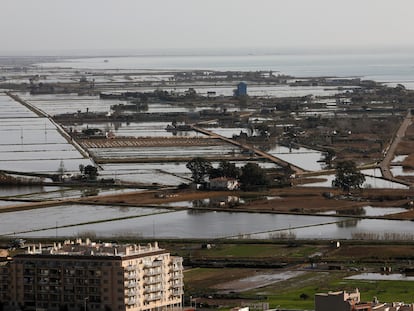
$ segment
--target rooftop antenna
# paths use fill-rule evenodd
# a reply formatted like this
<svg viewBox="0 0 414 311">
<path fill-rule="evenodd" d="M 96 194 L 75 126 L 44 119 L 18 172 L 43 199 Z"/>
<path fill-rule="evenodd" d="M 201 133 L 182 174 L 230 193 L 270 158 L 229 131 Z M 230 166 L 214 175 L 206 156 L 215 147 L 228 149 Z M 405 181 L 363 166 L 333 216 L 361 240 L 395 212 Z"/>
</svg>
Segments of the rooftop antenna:
<svg viewBox="0 0 414 311">
<path fill-rule="evenodd" d="M 23 129 L 21 126 L 21 134 L 20 137 L 22 146 L 23 144 L 23 137 L 24 139 L 23 133 Z"/>
</svg>

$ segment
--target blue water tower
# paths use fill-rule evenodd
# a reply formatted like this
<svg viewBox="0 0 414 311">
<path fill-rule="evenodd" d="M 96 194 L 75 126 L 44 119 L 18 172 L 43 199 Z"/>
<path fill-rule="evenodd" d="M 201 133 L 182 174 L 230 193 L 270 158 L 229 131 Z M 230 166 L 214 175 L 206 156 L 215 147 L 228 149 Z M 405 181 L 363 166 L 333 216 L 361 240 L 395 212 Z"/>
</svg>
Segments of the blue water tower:
<svg viewBox="0 0 414 311">
<path fill-rule="evenodd" d="M 245 82 L 241 82 L 237 85 L 237 89 L 235 91 L 235 95 L 236 97 L 241 96 L 243 96 L 247 95 L 247 84 Z"/>
</svg>

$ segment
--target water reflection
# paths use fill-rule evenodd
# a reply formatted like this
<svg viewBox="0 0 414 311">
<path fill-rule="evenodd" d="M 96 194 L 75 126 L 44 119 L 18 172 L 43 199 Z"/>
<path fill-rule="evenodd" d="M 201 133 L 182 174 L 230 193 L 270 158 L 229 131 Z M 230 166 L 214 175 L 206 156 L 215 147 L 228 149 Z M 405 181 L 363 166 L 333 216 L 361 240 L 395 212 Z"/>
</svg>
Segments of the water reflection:
<svg viewBox="0 0 414 311">
<path fill-rule="evenodd" d="M 364 207 L 352 207 L 354 208 L 345 209 L 336 211 L 337 214 L 340 215 L 359 215 L 357 216 L 365 215 L 366 213 L 366 211 Z"/>
<path fill-rule="evenodd" d="M 357 227 L 357 226 L 361 219 L 351 218 L 343 221 L 337 222 L 337 226 L 340 228 L 346 228 Z"/>
<path fill-rule="evenodd" d="M 361 274 L 355 275 L 348 277 L 346 277 L 346 279 L 357 280 L 365 280 L 376 281 L 380 280 L 385 281 L 414 281 L 414 276 L 408 276 L 403 274 L 395 273 L 390 274 L 372 273 L 363 273 Z"/>
<path fill-rule="evenodd" d="M 352 238 L 373 239 L 412 239 L 414 235 L 414 228 L 411 221 L 402 221 L 371 219 L 346 219 L 336 216 L 308 216 L 227 212 L 186 210 L 182 211 L 168 211 L 160 209 L 152 209 L 136 207 L 121 211 L 119 207 L 73 205 L 64 207 L 60 206 L 28 211 L 4 213 L 0 219 L 0 234 L 10 234 L 10 232 L 17 232 L 22 228 L 37 230 L 43 228 L 55 228 L 57 220 L 62 225 L 71 225 L 71 227 L 59 228 L 58 236 L 73 236 L 85 231 L 92 232 L 97 236 L 108 237 L 114 237 L 126 234 L 138 234 L 145 237 L 176 238 L 244 238 L 263 239 L 279 237 L 302 239 L 348 239 Z M 57 235 L 55 229 L 20 234 L 24 236 L 41 236 L 48 237 Z M 118 218 L 130 215 L 134 218 L 122 219 Z M 85 223 L 101 219 L 101 223 Z M 37 219 L 35 224 L 32 219 Z M 157 229 L 154 235 L 154 227 Z"/>
</svg>

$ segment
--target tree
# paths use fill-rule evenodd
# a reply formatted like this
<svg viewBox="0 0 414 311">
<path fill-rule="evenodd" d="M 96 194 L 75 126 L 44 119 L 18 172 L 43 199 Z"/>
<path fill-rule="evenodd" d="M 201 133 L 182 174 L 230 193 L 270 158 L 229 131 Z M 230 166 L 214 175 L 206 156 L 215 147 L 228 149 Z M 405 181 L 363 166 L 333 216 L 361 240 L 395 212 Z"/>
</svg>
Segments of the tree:
<svg viewBox="0 0 414 311">
<path fill-rule="evenodd" d="M 236 165 L 235 164 L 225 160 L 221 160 L 219 164 L 219 168 L 222 172 L 223 176 L 237 179 L 240 177 L 241 173 L 240 169 L 236 167 Z"/>
<path fill-rule="evenodd" d="M 212 168 L 212 166 L 211 162 L 201 157 L 196 157 L 189 161 L 186 165 L 187 168 L 191 171 L 192 175 L 192 179 L 193 179 L 195 183 L 203 183 L 208 176 Z"/>
<path fill-rule="evenodd" d="M 241 186 L 242 190 L 255 190 L 267 187 L 270 183 L 270 181 L 266 175 L 265 171 L 256 163 L 249 163 L 241 168 L 242 173 L 240 178 Z"/>
<path fill-rule="evenodd" d="M 342 161 L 337 163 L 336 169 L 336 173 L 335 178 L 332 183 L 334 187 L 337 187 L 345 191 L 349 191 L 352 189 L 360 189 L 362 185 L 365 181 L 365 177 L 359 170 L 356 165 L 353 161 Z"/>
<path fill-rule="evenodd" d="M 86 176 L 88 180 L 96 180 L 98 173 L 97 168 L 95 166 L 91 165 L 86 165 L 88 166 L 84 167 L 84 173 Z"/>
<path fill-rule="evenodd" d="M 240 169 L 233 163 L 230 162 L 226 160 L 221 160 L 218 166 L 218 168 L 212 168 L 209 173 L 210 177 L 210 179 L 218 177 L 227 177 L 237 179 L 240 177 L 241 173 Z"/>
</svg>

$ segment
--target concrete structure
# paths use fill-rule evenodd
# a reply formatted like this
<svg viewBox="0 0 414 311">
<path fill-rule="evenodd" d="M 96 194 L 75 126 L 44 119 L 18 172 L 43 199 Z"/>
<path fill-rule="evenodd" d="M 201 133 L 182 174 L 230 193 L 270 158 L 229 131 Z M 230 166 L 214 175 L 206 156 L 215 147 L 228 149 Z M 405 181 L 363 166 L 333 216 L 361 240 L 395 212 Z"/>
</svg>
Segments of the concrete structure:
<svg viewBox="0 0 414 311">
<path fill-rule="evenodd" d="M 412 304 L 407 304 L 400 302 L 394 302 L 392 303 L 378 303 L 373 305 L 372 310 L 375 311 L 413 311 L 414 309 L 414 305 Z"/>
<path fill-rule="evenodd" d="M 126 310 L 130 311 L 153 310 L 173 310 L 181 307 L 183 291 L 183 275 L 182 258 L 171 256 L 166 250 L 159 248 L 157 243 L 144 246 L 136 245 L 121 245 L 110 243 L 95 243 L 87 239 L 84 243 L 80 238 L 75 241 L 65 241 L 63 245 L 59 243 L 47 249 L 40 245 L 29 247 L 25 254 L 18 254 L 0 267 L 0 298 L 10 309 L 41 310 L 94 310 L 117 311 Z M 4 277 L 7 276 L 7 285 Z"/>
<path fill-rule="evenodd" d="M 351 311 L 358 310 L 371 311 L 371 304 L 361 304 L 360 299 L 360 293 L 357 288 L 354 293 L 347 293 L 346 291 L 332 292 L 316 294 L 315 297 L 315 311 L 333 311 L 331 310 L 340 311 Z"/>
<path fill-rule="evenodd" d="M 333 311 L 331 310 L 340 311 L 414 311 L 414 304 L 406 304 L 402 302 L 382 303 L 378 302 L 377 298 L 375 296 L 372 302 L 366 302 L 364 303 L 360 301 L 360 293 L 357 288 L 354 293 L 348 293 L 344 291 L 336 292 L 321 293 L 315 295 L 315 311 Z"/>
</svg>

